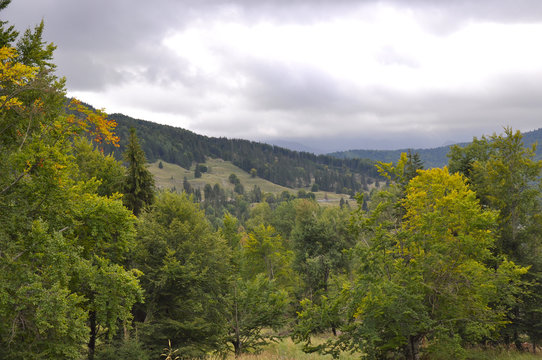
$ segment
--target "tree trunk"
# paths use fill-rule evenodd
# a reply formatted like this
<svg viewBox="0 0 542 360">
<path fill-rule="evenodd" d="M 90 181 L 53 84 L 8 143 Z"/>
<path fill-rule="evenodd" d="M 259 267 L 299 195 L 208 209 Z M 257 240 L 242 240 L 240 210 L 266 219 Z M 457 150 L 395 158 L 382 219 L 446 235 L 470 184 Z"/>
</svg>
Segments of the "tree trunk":
<svg viewBox="0 0 542 360">
<path fill-rule="evenodd" d="M 232 342 L 234 346 L 235 356 L 236 358 L 241 355 L 242 350 L 241 346 L 240 333 L 239 323 L 238 312 L 237 291 L 237 284 L 234 285 L 235 308 L 234 320 L 235 322 L 235 340 Z"/>
<path fill-rule="evenodd" d="M 90 311 L 89 314 L 90 338 L 88 344 L 88 358 L 89 360 L 93 360 L 94 358 L 95 349 L 97 333 L 96 316 L 96 312 L 94 311 Z"/>
<path fill-rule="evenodd" d="M 519 338 L 519 336 L 517 330 L 515 330 L 514 333 L 514 343 L 518 351 L 523 352 L 524 350 L 523 345 Z"/>
<path fill-rule="evenodd" d="M 416 335 L 412 336 L 413 335 L 409 336 L 409 342 L 406 349 L 406 359 L 409 360 L 419 360 L 420 358 L 419 347 L 420 349 L 420 344 L 422 337 L 421 335 Z"/>
<path fill-rule="evenodd" d="M 234 346 L 234 353 L 236 358 L 238 358 L 241 354 L 242 353 L 241 344 L 239 340 L 237 340 L 232 342 Z"/>
</svg>

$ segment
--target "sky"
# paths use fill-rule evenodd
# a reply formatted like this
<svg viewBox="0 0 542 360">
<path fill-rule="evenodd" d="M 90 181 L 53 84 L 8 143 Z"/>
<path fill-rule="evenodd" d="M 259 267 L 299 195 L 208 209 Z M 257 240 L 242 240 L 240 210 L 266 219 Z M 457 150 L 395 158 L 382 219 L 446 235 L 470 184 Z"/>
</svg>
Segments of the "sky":
<svg viewBox="0 0 542 360">
<path fill-rule="evenodd" d="M 542 1 L 536 0 L 245 0 L 230 1 L 208 0 L 101 0 L 85 1 L 63 0 L 15 0 L 0 16 L 22 31 L 45 20 L 45 40 L 56 45 L 55 59 L 58 74 L 67 77 L 67 94 L 111 113 L 122 113 L 132 117 L 184 128 L 204 135 L 261 141 L 319 152 L 359 149 L 429 148 L 470 140 L 475 136 L 502 132 L 504 127 L 527 131 L 542 128 Z"/>
</svg>

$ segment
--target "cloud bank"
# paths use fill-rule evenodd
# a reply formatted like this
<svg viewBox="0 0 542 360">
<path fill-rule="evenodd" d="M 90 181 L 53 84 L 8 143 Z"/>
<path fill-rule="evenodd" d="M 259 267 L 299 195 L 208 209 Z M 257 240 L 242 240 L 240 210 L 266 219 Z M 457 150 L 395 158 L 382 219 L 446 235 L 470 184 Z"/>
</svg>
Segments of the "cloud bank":
<svg viewBox="0 0 542 360">
<path fill-rule="evenodd" d="M 526 131 L 540 127 L 542 85 L 542 51 L 538 45 L 542 32 L 542 3 L 532 0 L 428 1 L 273 0 L 263 1 L 162 0 L 158 2 L 120 0 L 83 2 L 64 0 L 16 0 L 4 12 L 3 16 L 21 30 L 44 19 L 46 26 L 46 40 L 57 44 L 56 61 L 59 73 L 66 76 L 69 94 L 111 112 L 121 112 L 134 117 L 186 128 L 201 134 L 268 141 L 283 140 L 302 143 L 319 151 L 345 150 L 351 148 L 377 148 L 432 147 L 455 141 L 468 141 L 474 136 L 501 131 L 504 125 Z"/>
</svg>

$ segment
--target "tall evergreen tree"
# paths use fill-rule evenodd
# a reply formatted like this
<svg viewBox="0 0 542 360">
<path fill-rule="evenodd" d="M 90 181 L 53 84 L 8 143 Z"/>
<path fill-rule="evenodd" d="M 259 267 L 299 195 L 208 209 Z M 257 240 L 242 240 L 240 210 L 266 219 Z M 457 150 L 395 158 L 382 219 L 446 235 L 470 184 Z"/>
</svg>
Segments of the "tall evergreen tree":
<svg viewBox="0 0 542 360">
<path fill-rule="evenodd" d="M 198 358 L 213 350 L 218 349 L 224 342 L 228 327 L 227 308 L 227 292 L 230 286 L 230 251 L 225 241 L 214 231 L 206 220 L 203 211 L 185 195 L 163 192 L 158 195 L 151 210 L 142 214 L 138 233 L 139 241 L 136 251 L 135 261 L 144 274 L 141 278 L 142 284 L 147 293 L 145 303 L 137 312 L 142 321 L 140 337 L 157 359 L 164 344 L 170 340 L 174 347 L 178 347 L 184 358 Z"/>
<path fill-rule="evenodd" d="M 145 155 L 140 145 L 134 128 L 131 128 L 129 141 L 124 156 L 125 160 L 128 164 L 125 180 L 124 203 L 127 207 L 133 211 L 134 215 L 138 216 L 144 207 L 152 203 L 154 196 L 154 180 L 152 175 L 146 166 L 146 162 Z"/>
<path fill-rule="evenodd" d="M 18 35 L 18 33 L 13 25 L 8 25 L 7 21 L 0 21 L 0 47 L 9 46 L 14 42 Z M 6 8 L 11 2 L 11 0 L 0 0 L 0 11 Z"/>
</svg>

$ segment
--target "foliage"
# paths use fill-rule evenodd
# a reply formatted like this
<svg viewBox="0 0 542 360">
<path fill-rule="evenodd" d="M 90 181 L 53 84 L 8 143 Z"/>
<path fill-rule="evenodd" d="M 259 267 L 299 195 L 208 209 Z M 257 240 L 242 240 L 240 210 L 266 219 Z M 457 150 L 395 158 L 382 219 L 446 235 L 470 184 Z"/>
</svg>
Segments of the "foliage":
<svg viewBox="0 0 542 360">
<path fill-rule="evenodd" d="M 514 341 L 520 348 L 519 333 L 528 332 L 532 342 L 536 343 L 542 339 L 542 331 L 538 325 L 542 319 L 538 299 L 542 294 L 542 286 L 540 280 L 542 272 L 542 262 L 540 261 L 542 222 L 540 215 L 541 185 L 540 175 L 542 167 L 542 160 L 535 161 L 536 145 L 524 148 L 522 134 L 506 127 L 504 134 L 476 139 L 469 145 L 463 148 L 454 147 L 450 155 L 450 166 L 467 176 L 483 204 L 499 212 L 496 248 L 496 253 L 506 255 L 518 263 L 531 268 L 525 279 L 531 283 L 529 290 L 524 292 L 521 303 L 513 307 L 508 316 L 512 323 L 503 333 L 506 342 Z"/>
<path fill-rule="evenodd" d="M 81 353 L 81 345 L 85 343 L 88 337 L 88 331 L 86 327 L 87 314 L 84 309 L 84 297 L 69 290 L 70 275 L 76 270 L 77 264 L 81 261 L 76 252 L 59 232 L 51 233 L 46 225 L 41 221 L 34 221 L 29 232 L 17 235 L 1 231 L 0 242 L 2 253 L 0 265 L 0 341 L 2 345 L 0 349 L 0 358 L 28 358 L 32 357 L 77 359 Z"/>
<path fill-rule="evenodd" d="M 277 339 L 276 333 L 287 321 L 286 311 L 290 300 L 283 283 L 290 280 L 285 277 L 291 275 L 289 266 L 291 256 L 282 246 L 282 239 L 274 233 L 273 228 L 262 225 L 256 230 L 256 234 L 241 234 L 237 219 L 226 213 L 220 232 L 229 244 L 232 251 L 231 264 L 234 277 L 229 290 L 229 299 L 231 319 L 227 341 L 233 345 L 233 349 L 236 356 L 246 352 L 259 351 L 261 347 Z M 252 236 L 252 241 L 246 238 Z"/>
<path fill-rule="evenodd" d="M 270 280 L 275 280 L 284 285 L 291 283 L 292 278 L 291 269 L 291 264 L 293 257 L 293 253 L 288 248 L 282 238 L 272 226 L 261 224 L 247 234 L 243 242 L 243 258 L 244 262 L 242 270 L 247 278 L 253 278 L 256 274 L 263 273 Z"/>
<path fill-rule="evenodd" d="M 152 175 L 146 167 L 146 162 L 145 155 L 138 141 L 135 129 L 130 129 L 130 140 L 124 153 L 124 158 L 128 166 L 126 173 L 124 191 L 124 204 L 135 213 L 133 214 L 138 216 L 144 208 L 152 203 L 154 198 L 154 181 Z"/>
<path fill-rule="evenodd" d="M 75 159 L 79 170 L 77 180 L 96 178 L 100 183 L 97 189 L 97 194 L 101 196 L 110 196 L 116 193 L 123 193 L 124 177 L 125 170 L 121 163 L 111 155 L 104 156 L 104 154 L 87 139 L 76 139 L 73 146 Z"/>
<path fill-rule="evenodd" d="M 277 339 L 277 335 L 269 330 L 275 331 L 279 330 L 286 322 L 286 311 L 289 300 L 288 294 L 279 288 L 274 280 L 270 279 L 264 273 L 260 273 L 251 279 L 238 278 L 233 285 L 231 297 L 233 307 L 232 316 L 232 325 L 228 341 L 233 344 L 235 354 L 239 355 L 244 352 L 259 351 L 261 347 Z"/>
<path fill-rule="evenodd" d="M 86 136 L 112 143 L 116 141 L 111 129 L 116 125 L 105 118 L 105 114 L 91 111 L 73 101 L 72 105 L 80 110 L 69 115 L 64 114 L 64 81 L 53 74 L 52 54 L 55 47 L 42 41 L 43 27 L 43 22 L 32 30 L 26 31 L 17 44 L 17 50 L 8 42 L 0 51 L 0 249 L 0 358 L 80 359 L 85 354 L 92 359 L 96 337 L 104 334 L 114 335 L 119 323 L 125 323 L 128 329 L 132 304 L 142 299 L 136 271 L 128 271 L 118 263 L 124 259 L 134 235 L 134 219 L 117 197 L 106 198 L 95 193 L 100 183 L 80 171 L 75 160 L 72 140 L 80 136 Z M 93 157 L 96 163 L 104 162 L 103 155 Z M 1 2 L 0 8 L 6 7 L 7 2 Z M 16 38 L 8 34 L 11 42 Z"/>
<path fill-rule="evenodd" d="M 136 266 L 145 273 L 141 278 L 141 283 L 147 294 L 145 306 L 138 307 L 137 318 L 141 323 L 141 338 L 146 345 L 157 356 L 160 350 L 159 345 L 166 343 L 169 339 L 178 346 L 183 356 L 200 356 L 211 350 L 220 348 L 226 333 L 227 295 L 230 274 L 229 259 L 230 253 L 226 243 L 220 236 L 212 231 L 203 214 L 190 199 L 183 195 L 164 192 L 157 195 L 156 201 L 149 211 L 142 214 L 138 233 L 139 243 L 135 260 Z"/>
<path fill-rule="evenodd" d="M 148 353 L 144 348 L 141 342 L 135 339 L 129 339 L 111 343 L 107 343 L 97 348 L 95 356 L 95 360 L 149 360 L 151 359 Z"/>
<path fill-rule="evenodd" d="M 332 276 L 347 268 L 347 259 L 343 251 L 353 245 L 353 240 L 347 231 L 347 213 L 340 209 L 328 209 L 322 210 L 315 202 L 301 199 L 295 202 L 296 217 L 294 226 L 291 233 L 291 237 L 295 256 L 294 267 L 302 276 L 304 281 L 304 288 L 303 297 L 307 296 L 312 299 L 317 299 L 321 295 L 327 295 L 329 283 Z"/>
<path fill-rule="evenodd" d="M 408 359 L 414 359 L 418 356 L 423 338 L 429 346 L 423 350 L 434 357 L 444 349 L 457 349 L 456 355 L 461 357 L 463 344 L 492 335 L 505 319 L 505 308 L 490 306 L 509 288 L 517 288 L 520 275 L 527 271 L 507 261 L 495 258 L 491 251 L 494 241 L 492 233 L 496 220 L 496 213 L 482 209 L 474 192 L 470 191 L 460 175 L 450 175 L 445 168 L 422 171 L 407 185 L 405 198 L 401 202 L 406 214 L 398 231 L 379 221 L 381 214 L 370 214 L 357 232 L 370 234 L 369 240 L 358 243 L 355 253 L 360 260 L 354 283 L 345 286 L 341 295 L 337 297 L 346 322 L 341 328 L 342 334 L 336 339 L 316 348 L 335 354 L 342 349 L 363 351 L 368 359 L 401 354 Z M 315 309 L 309 303 L 299 315 L 305 327 L 301 340 L 309 341 L 308 333 L 319 329 L 318 315 L 323 310 L 322 306 Z M 376 207 L 375 212 L 381 211 L 384 207 Z"/>
</svg>

